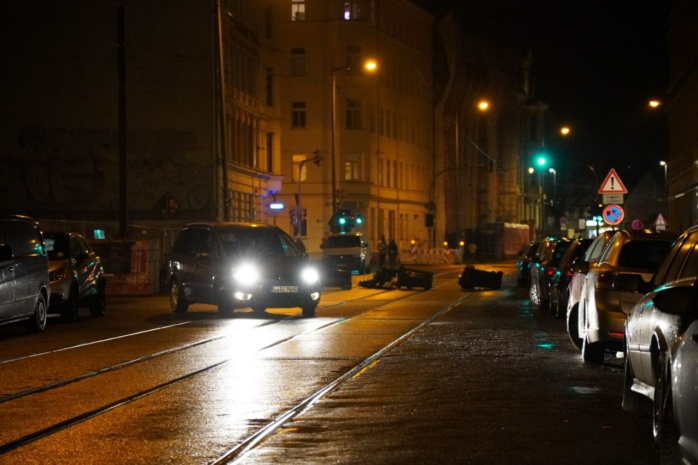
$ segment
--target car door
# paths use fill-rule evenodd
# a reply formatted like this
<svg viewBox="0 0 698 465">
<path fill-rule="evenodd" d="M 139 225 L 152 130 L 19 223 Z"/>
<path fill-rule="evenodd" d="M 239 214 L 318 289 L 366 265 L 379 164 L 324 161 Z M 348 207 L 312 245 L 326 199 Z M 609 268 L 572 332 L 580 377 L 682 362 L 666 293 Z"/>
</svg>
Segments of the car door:
<svg viewBox="0 0 698 465">
<path fill-rule="evenodd" d="M 13 250 L 15 301 L 15 311 L 18 316 L 27 316 L 33 314 L 35 305 L 41 288 L 48 285 L 49 280 L 48 273 L 48 261 L 41 234 L 35 225 L 29 221 L 21 219 L 5 219 L 3 226 L 6 240 Z"/>
<path fill-rule="evenodd" d="M 4 221 L 0 219 L 0 244 L 7 247 L 0 254 L 8 253 L 8 256 L 0 257 L 0 320 L 12 317 L 14 310 L 15 291 L 14 274 L 14 262 L 11 256 L 9 256 L 10 249 L 3 232 L 3 227 Z"/>
<path fill-rule="evenodd" d="M 196 229 L 194 234 L 195 248 L 195 252 L 190 270 L 189 281 L 190 286 L 195 299 L 210 303 L 214 303 L 213 287 L 215 278 L 220 274 L 218 268 L 220 260 L 217 259 L 217 251 L 214 232 L 208 229 Z"/>
</svg>

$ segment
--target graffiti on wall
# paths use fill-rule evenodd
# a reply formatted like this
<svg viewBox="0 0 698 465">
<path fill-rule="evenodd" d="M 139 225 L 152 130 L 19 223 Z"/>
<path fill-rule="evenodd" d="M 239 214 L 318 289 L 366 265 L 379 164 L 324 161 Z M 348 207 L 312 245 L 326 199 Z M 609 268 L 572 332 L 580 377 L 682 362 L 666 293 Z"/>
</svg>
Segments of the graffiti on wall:
<svg viewBox="0 0 698 465">
<path fill-rule="evenodd" d="M 0 211 L 33 211 L 43 215 L 56 215 L 83 216 L 88 213 L 105 213 L 117 211 L 119 202 L 119 164 L 116 133 L 110 130 L 88 129 L 53 129 L 32 128 L 23 130 L 15 145 L 3 156 L 5 160 L 0 171 Z M 143 217 L 158 214 L 157 203 L 166 192 L 177 198 L 182 211 L 196 212 L 208 209 L 212 195 L 212 161 L 210 156 L 204 156 L 198 146 L 194 132 L 164 131 L 131 131 L 127 137 L 127 194 L 129 210 Z"/>
</svg>

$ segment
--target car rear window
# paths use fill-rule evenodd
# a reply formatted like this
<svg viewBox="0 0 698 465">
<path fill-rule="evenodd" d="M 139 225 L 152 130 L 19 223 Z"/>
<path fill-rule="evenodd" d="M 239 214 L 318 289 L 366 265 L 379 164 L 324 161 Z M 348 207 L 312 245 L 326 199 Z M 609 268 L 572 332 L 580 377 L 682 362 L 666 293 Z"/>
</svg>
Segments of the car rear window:
<svg viewBox="0 0 698 465">
<path fill-rule="evenodd" d="M 361 244 L 360 238 L 357 236 L 330 236 L 327 240 L 325 247 L 328 248 L 338 248 L 359 247 Z"/>
<path fill-rule="evenodd" d="M 672 245 L 672 241 L 639 240 L 641 241 L 631 241 L 625 244 L 620 252 L 618 264 L 620 268 L 628 268 L 651 272 L 657 269 L 662 262 Z"/>
</svg>

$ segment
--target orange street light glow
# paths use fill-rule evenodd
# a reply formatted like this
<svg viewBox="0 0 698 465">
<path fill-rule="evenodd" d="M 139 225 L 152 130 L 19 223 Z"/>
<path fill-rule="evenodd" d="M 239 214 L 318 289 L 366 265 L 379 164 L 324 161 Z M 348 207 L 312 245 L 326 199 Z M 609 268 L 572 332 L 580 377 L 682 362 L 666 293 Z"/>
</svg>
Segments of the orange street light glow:
<svg viewBox="0 0 698 465">
<path fill-rule="evenodd" d="M 477 105 L 480 111 L 485 111 L 489 109 L 489 102 L 486 100 L 481 100 Z"/>
</svg>

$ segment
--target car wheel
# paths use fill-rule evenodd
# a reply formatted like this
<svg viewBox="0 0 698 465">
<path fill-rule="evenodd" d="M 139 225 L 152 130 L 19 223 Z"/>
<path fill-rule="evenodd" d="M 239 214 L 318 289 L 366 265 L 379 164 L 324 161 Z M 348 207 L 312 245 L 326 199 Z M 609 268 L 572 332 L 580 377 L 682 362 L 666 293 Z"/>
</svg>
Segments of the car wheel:
<svg viewBox="0 0 698 465">
<path fill-rule="evenodd" d="M 649 404 L 645 397 L 631 389 L 633 383 L 634 377 L 628 355 L 627 351 L 626 349 L 625 360 L 625 372 L 624 387 L 622 405 L 623 410 L 630 412 L 635 412 L 650 413 L 646 411 Z"/>
<path fill-rule="evenodd" d="M 603 342 L 590 343 L 587 336 L 583 337 L 582 350 L 582 357 L 585 362 L 595 364 L 599 364 L 603 363 L 604 359 L 605 349 Z"/>
<path fill-rule="evenodd" d="M 673 405 L 671 393 L 669 369 L 666 362 L 666 354 L 661 354 L 657 363 L 657 379 L 654 393 L 653 412 L 653 433 L 655 440 L 660 448 L 660 461 L 661 465 L 678 464 L 682 464 L 682 458 L 678 444 L 679 438 L 679 433 L 674 421 L 673 414 Z"/>
<path fill-rule="evenodd" d="M 316 313 L 316 307 L 317 306 L 313 305 L 302 306 L 302 315 L 304 318 L 315 317 Z"/>
<path fill-rule="evenodd" d="M 106 282 L 102 280 L 99 283 L 97 287 L 97 293 L 92 303 L 89 308 L 90 314 L 94 317 L 100 317 L 104 315 L 106 310 Z"/>
<path fill-rule="evenodd" d="M 540 305 L 541 301 L 540 300 L 540 289 L 537 283 L 532 282 L 529 289 L 529 296 L 531 304 L 535 305 L 536 306 Z"/>
<path fill-rule="evenodd" d="M 170 306 L 171 310 L 175 313 L 185 313 L 188 309 L 189 304 L 186 300 L 183 290 L 176 279 L 173 279 L 170 284 L 170 290 L 169 294 L 170 298 Z"/>
<path fill-rule="evenodd" d="M 30 332 L 38 332 L 44 330 L 46 325 L 47 317 L 47 301 L 45 296 L 42 293 L 38 298 L 35 307 L 34 313 L 32 317 L 29 321 L 29 325 L 28 328 Z"/>
<path fill-rule="evenodd" d="M 578 323 L 578 305 L 575 305 L 571 311 L 567 320 L 567 331 L 570 339 L 577 349 L 581 351 L 582 345 L 582 341 L 579 336 Z"/>
<path fill-rule="evenodd" d="M 78 317 L 78 313 L 79 291 L 75 283 L 71 288 L 68 298 L 61 308 L 60 314 L 62 322 L 71 323 L 77 321 Z"/>
</svg>

